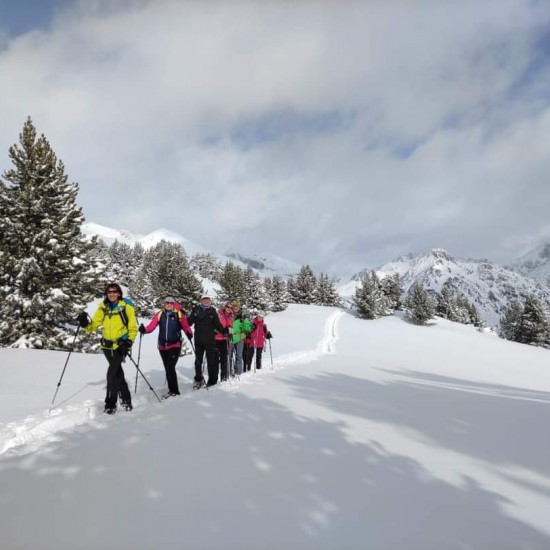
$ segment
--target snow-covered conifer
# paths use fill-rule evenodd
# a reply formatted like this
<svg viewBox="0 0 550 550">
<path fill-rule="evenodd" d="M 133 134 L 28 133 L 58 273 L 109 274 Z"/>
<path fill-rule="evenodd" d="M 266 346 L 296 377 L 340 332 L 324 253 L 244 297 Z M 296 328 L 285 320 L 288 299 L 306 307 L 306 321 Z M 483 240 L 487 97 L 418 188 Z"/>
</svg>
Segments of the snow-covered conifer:
<svg viewBox="0 0 550 550">
<path fill-rule="evenodd" d="M 14 167 L 4 173 L 0 193 L 0 328 L 0 346 L 20 346 L 51 349 L 64 349 L 74 332 L 75 317 L 98 292 L 100 270 L 98 262 L 94 260 L 95 239 L 87 240 L 80 231 L 85 218 L 76 203 L 78 188 L 77 183 L 68 183 L 63 163 L 58 159 L 44 135 L 38 136 L 30 117 L 24 125 L 19 142 L 10 148 L 9 155 Z"/>
<path fill-rule="evenodd" d="M 357 311 L 359 317 L 365 319 L 374 319 L 390 313 L 391 311 L 388 305 L 388 301 L 381 289 L 380 279 L 374 271 L 367 272 L 362 275 L 360 286 L 357 288 L 352 302 Z"/>
<path fill-rule="evenodd" d="M 520 340 L 520 330 L 523 313 L 523 308 L 521 304 L 515 300 L 508 303 L 504 312 L 500 319 L 499 336 L 508 340 L 519 342 Z"/>
<path fill-rule="evenodd" d="M 248 307 L 262 311 L 266 311 L 268 307 L 268 298 L 265 292 L 261 277 L 249 265 L 244 272 L 243 279 L 245 292 L 244 299 L 244 303 L 246 303 Z"/>
<path fill-rule="evenodd" d="M 404 304 L 408 309 L 407 315 L 410 321 L 415 324 L 424 325 L 433 317 L 435 309 L 435 305 L 432 299 L 428 294 L 421 283 L 415 282 L 409 290 L 409 292 Z"/>
<path fill-rule="evenodd" d="M 324 306 L 338 306 L 340 303 L 340 298 L 336 290 L 334 282 L 327 274 L 321 273 L 317 279 L 317 283 L 314 294 L 314 303 Z"/>
<path fill-rule="evenodd" d="M 232 262 L 228 261 L 224 266 L 219 277 L 220 290 L 217 293 L 217 297 L 220 302 L 224 302 L 230 300 L 238 300 L 244 303 L 246 295 L 244 280 L 244 271 Z"/>
<path fill-rule="evenodd" d="M 303 304 L 311 304 L 315 302 L 315 291 L 317 283 L 315 275 L 309 265 L 303 265 L 301 268 L 294 281 L 293 281 L 291 298 L 294 303 Z"/>
<path fill-rule="evenodd" d="M 401 299 L 403 292 L 403 286 L 401 278 L 398 272 L 383 278 L 380 282 L 382 292 L 387 299 L 389 308 L 393 310 L 400 308 L 402 304 Z"/>
<path fill-rule="evenodd" d="M 528 344 L 539 346 L 543 346 L 547 343 L 549 331 L 549 327 L 547 317 L 542 304 L 535 296 L 531 295 L 526 300 L 524 305 L 523 312 L 519 329 L 519 341 Z"/>
<path fill-rule="evenodd" d="M 218 281 L 222 272 L 222 268 L 216 257 L 211 253 L 197 253 L 192 256 L 189 263 L 194 272 L 200 275 L 201 277 L 209 279 L 213 281 Z"/>
<path fill-rule="evenodd" d="M 287 286 L 284 281 L 282 277 L 278 276 L 273 276 L 271 283 L 271 291 L 270 295 L 271 303 L 270 310 L 276 312 L 285 310 L 287 307 L 288 299 Z"/>
</svg>

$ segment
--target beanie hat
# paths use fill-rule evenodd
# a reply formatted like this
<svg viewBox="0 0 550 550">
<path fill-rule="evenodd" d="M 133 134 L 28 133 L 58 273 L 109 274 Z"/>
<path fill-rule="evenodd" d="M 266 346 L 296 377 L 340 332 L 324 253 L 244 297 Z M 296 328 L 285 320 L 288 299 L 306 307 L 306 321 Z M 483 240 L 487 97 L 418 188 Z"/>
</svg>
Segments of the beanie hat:
<svg viewBox="0 0 550 550">
<path fill-rule="evenodd" d="M 166 303 L 175 303 L 175 299 L 173 297 L 169 296 L 167 296 L 164 301 Z"/>
</svg>

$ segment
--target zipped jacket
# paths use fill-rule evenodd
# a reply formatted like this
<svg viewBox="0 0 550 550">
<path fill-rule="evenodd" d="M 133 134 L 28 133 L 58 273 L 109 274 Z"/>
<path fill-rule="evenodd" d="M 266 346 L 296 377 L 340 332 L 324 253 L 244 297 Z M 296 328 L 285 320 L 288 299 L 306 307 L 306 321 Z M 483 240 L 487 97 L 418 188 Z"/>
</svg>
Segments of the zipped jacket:
<svg viewBox="0 0 550 550">
<path fill-rule="evenodd" d="M 190 326 L 195 326 L 195 342 L 201 345 L 215 345 L 215 331 L 219 331 L 221 333 L 226 333 L 227 329 L 222 326 L 216 309 L 212 306 L 205 308 L 200 305 L 196 305 L 191 312 L 187 319 Z"/>
<path fill-rule="evenodd" d="M 157 312 L 145 328 L 147 333 L 153 332 L 159 326 L 158 342 L 157 346 L 159 350 L 165 350 L 181 348 L 182 344 L 182 330 L 188 335 L 192 336 L 192 330 L 183 311 L 177 310 L 169 311 L 163 310 Z"/>
<path fill-rule="evenodd" d="M 252 332 L 253 327 L 251 322 L 249 318 L 244 318 L 241 316 L 239 316 L 233 320 L 233 330 L 231 338 L 231 342 L 235 344 L 245 339 L 250 332 Z"/>
<path fill-rule="evenodd" d="M 250 334 L 247 341 L 249 345 L 255 348 L 263 348 L 264 346 L 266 337 L 268 333 L 267 325 L 264 323 L 263 319 L 256 317 L 253 321 L 253 330 Z"/>
<path fill-rule="evenodd" d="M 128 339 L 134 342 L 138 332 L 138 326 L 133 305 L 122 299 L 116 303 L 112 303 L 106 299 L 99 306 L 92 318 L 91 322 L 84 330 L 89 333 L 96 331 L 99 327 L 103 327 L 103 332 L 101 342 L 102 349 L 110 349 L 115 350 L 119 347 L 117 343 L 119 339 Z"/>
<path fill-rule="evenodd" d="M 225 312 L 225 308 L 221 308 L 223 309 L 218 310 L 218 314 L 220 322 L 224 327 L 233 327 L 233 313 L 229 313 Z M 225 341 L 229 339 L 229 335 L 223 334 L 219 332 L 215 332 L 215 341 Z"/>
</svg>

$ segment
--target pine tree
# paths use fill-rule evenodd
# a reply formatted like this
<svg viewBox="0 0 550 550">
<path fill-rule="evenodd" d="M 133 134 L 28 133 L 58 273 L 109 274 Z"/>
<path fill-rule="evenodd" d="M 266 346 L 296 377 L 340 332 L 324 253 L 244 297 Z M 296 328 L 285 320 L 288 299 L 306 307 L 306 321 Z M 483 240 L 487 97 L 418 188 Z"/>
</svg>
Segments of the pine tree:
<svg viewBox="0 0 550 550">
<path fill-rule="evenodd" d="M 117 282 L 125 286 L 129 285 L 132 277 L 134 262 L 132 247 L 125 243 L 115 240 L 111 245 L 108 250 L 109 261 L 107 271 L 108 278 L 110 281 Z"/>
<path fill-rule="evenodd" d="M 523 312 L 519 329 L 519 341 L 528 344 L 539 346 L 544 346 L 548 340 L 549 328 L 547 318 L 541 302 L 533 295 L 527 298 L 524 305 Z"/>
<path fill-rule="evenodd" d="M 388 306 L 392 311 L 400 308 L 402 304 L 401 299 L 403 292 L 403 286 L 401 276 L 397 273 L 385 277 L 380 281 L 382 292 L 387 299 L 388 303 Z"/>
<path fill-rule="evenodd" d="M 317 279 L 317 283 L 314 294 L 314 303 L 324 306 L 338 306 L 340 303 L 340 298 L 335 287 L 334 281 L 330 279 L 328 275 L 321 273 Z"/>
<path fill-rule="evenodd" d="M 245 296 L 244 301 L 250 308 L 265 312 L 268 308 L 268 298 L 265 292 L 262 280 L 258 273 L 253 270 L 252 267 L 248 266 L 244 273 Z"/>
<path fill-rule="evenodd" d="M 388 302 L 381 289 L 380 280 L 375 272 L 365 272 L 362 276 L 360 286 L 357 288 L 352 302 L 357 311 L 359 317 L 365 319 L 374 319 L 390 313 Z"/>
<path fill-rule="evenodd" d="M 435 304 L 426 291 L 421 283 L 415 282 L 409 290 L 405 305 L 408 309 L 408 318 L 413 324 L 424 325 L 433 317 L 435 309 Z"/>
<path fill-rule="evenodd" d="M 222 268 L 216 257 L 210 253 L 197 253 L 190 259 L 190 265 L 194 272 L 202 277 L 218 282 L 222 272 Z"/>
<path fill-rule="evenodd" d="M 218 300 L 223 303 L 229 300 L 238 300 L 244 304 L 246 293 L 244 281 L 244 271 L 230 261 L 225 264 L 219 278 L 220 290 L 216 292 Z"/>
<path fill-rule="evenodd" d="M 457 301 L 456 296 L 451 287 L 449 280 L 447 280 L 443 285 L 440 292 L 436 294 L 436 300 L 435 313 L 442 317 L 453 321 L 456 320 L 457 314 Z"/>
<path fill-rule="evenodd" d="M 0 322 L 0 346 L 20 346 L 51 349 L 64 349 L 74 333 L 75 318 L 94 296 L 99 286 L 100 267 L 95 253 L 96 239 L 88 240 L 80 233 L 84 218 L 76 203 L 78 188 L 77 183 L 67 183 L 64 165 L 56 156 L 44 135 L 38 136 L 30 117 L 24 125 L 19 142 L 8 150 L 14 168 L 5 172 L 0 190 Z"/>
<path fill-rule="evenodd" d="M 519 342 L 520 340 L 520 330 L 523 313 L 523 307 L 518 301 L 510 301 L 500 319 L 499 336 L 508 340 Z"/>
<path fill-rule="evenodd" d="M 309 265 L 304 265 L 300 270 L 292 286 L 292 292 L 291 297 L 294 303 L 303 304 L 312 304 L 315 300 L 315 291 L 317 283 L 315 275 Z"/>
<path fill-rule="evenodd" d="M 270 293 L 271 301 L 271 310 L 275 312 L 282 311 L 287 308 L 288 300 L 287 286 L 281 276 L 273 276 L 271 284 L 271 295 Z"/>
<path fill-rule="evenodd" d="M 156 302 L 160 304 L 165 297 L 169 295 L 177 299 L 184 308 L 188 310 L 199 301 L 203 290 L 201 282 L 194 274 L 191 269 L 184 249 L 181 244 L 161 240 L 151 251 L 155 258 L 150 276 L 150 280 Z"/>
</svg>

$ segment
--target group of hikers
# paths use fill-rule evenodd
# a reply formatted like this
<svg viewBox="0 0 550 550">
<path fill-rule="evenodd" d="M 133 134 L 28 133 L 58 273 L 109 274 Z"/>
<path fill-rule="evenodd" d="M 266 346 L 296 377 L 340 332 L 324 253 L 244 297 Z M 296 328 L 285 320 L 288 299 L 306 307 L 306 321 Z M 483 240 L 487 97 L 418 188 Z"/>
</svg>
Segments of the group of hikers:
<svg viewBox="0 0 550 550">
<path fill-rule="evenodd" d="M 138 334 L 143 335 L 151 333 L 158 328 L 158 349 L 165 369 L 168 388 L 165 398 L 180 395 L 177 378 L 176 365 L 180 356 L 184 333 L 190 341 L 195 353 L 195 369 L 193 389 L 217 385 L 219 378 L 223 381 L 251 370 L 254 356 L 256 369 L 262 369 L 262 353 L 266 341 L 272 337 L 261 314 L 251 315 L 243 309 L 238 301 L 227 301 L 219 311 L 215 309 L 209 296 L 204 294 L 199 303 L 194 306 L 188 316 L 172 296 L 165 297 L 163 308 L 156 312 L 147 325 L 138 325 L 133 303 L 123 296 L 122 288 L 116 283 L 109 283 L 106 288 L 104 298 L 91 319 L 85 311 L 78 316 L 79 325 L 89 334 L 102 328 L 101 348 L 108 362 L 105 413 L 114 414 L 117 409 L 117 401 L 120 396 L 122 410 L 132 411 L 131 394 L 124 375 L 122 364 L 129 353 Z M 204 360 L 206 356 L 208 380 L 204 379 Z"/>
</svg>

